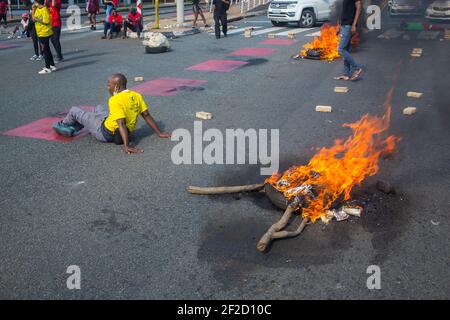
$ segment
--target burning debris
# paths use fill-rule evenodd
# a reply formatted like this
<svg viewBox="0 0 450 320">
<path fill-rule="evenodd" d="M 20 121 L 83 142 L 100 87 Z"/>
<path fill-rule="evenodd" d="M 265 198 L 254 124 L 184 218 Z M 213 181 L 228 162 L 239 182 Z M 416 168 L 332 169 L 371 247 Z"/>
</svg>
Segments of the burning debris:
<svg viewBox="0 0 450 320">
<path fill-rule="evenodd" d="M 297 59 L 298 58 L 320 60 L 332 61 L 339 57 L 338 46 L 339 40 L 339 36 L 337 33 L 337 27 L 329 24 L 324 24 L 321 29 L 319 37 L 314 37 L 313 42 L 305 44 L 299 54 L 295 55 L 293 58 Z"/>
<path fill-rule="evenodd" d="M 300 166 L 294 166 L 281 174 L 276 173 L 270 177 L 262 184 L 244 186 L 205 188 L 189 187 L 188 192 L 198 194 L 216 194 L 258 190 L 265 193 L 274 204 L 285 211 L 280 220 L 273 224 L 262 237 L 257 245 L 257 249 L 263 252 L 273 239 L 292 237 L 299 235 L 309 221 L 316 222 L 319 218 L 322 222 L 329 223 L 334 217 L 338 222 L 348 219 L 350 215 L 360 217 L 364 208 L 350 199 L 350 195 L 353 188 L 360 185 L 366 177 L 375 175 L 379 169 L 379 161 L 380 157 L 394 152 L 396 145 L 400 139 L 392 135 L 384 136 L 389 127 L 391 112 L 390 102 L 393 91 L 391 90 L 388 94 L 385 104 L 385 114 L 381 117 L 366 115 L 354 123 L 343 124 L 354 132 L 345 141 L 337 139 L 332 147 L 322 147 L 311 159 L 308 164 Z M 284 230 L 295 212 L 301 213 L 302 223 L 293 231 Z M 389 185 L 379 183 L 378 188 L 390 193 L 394 189 Z"/>
</svg>

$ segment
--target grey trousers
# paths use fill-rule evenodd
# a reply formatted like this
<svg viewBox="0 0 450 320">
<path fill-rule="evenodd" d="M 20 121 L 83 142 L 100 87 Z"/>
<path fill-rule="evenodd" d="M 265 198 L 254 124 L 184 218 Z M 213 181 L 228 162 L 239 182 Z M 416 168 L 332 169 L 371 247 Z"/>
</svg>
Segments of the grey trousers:
<svg viewBox="0 0 450 320">
<path fill-rule="evenodd" d="M 103 142 L 107 142 L 107 141 L 102 132 L 101 126 L 104 120 L 108 115 L 109 111 L 107 107 L 102 105 L 99 105 L 95 107 L 93 112 L 84 111 L 84 110 L 78 107 L 72 107 L 69 112 L 63 120 L 64 124 L 73 126 L 77 124 L 81 125 L 85 128 L 98 140 Z"/>
</svg>

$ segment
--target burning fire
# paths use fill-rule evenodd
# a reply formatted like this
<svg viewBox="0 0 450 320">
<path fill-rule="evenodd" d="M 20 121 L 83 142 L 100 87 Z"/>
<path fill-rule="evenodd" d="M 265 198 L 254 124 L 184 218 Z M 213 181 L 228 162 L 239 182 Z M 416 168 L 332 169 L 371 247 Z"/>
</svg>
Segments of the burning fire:
<svg viewBox="0 0 450 320">
<path fill-rule="evenodd" d="M 337 27 L 329 24 L 324 24 L 321 29 L 321 33 L 320 37 L 314 37 L 313 41 L 304 45 L 300 53 L 302 57 L 308 56 L 307 51 L 311 49 L 315 50 L 320 52 L 320 59 L 324 60 L 331 61 L 339 57 L 338 47 L 339 39 L 339 35 L 337 35 Z"/>
<path fill-rule="evenodd" d="M 292 167 L 281 175 L 276 173 L 265 181 L 270 184 L 279 191 L 290 201 L 294 200 L 296 196 L 307 197 L 309 203 L 303 205 L 302 214 L 303 218 L 309 217 L 313 222 L 325 214 L 326 210 L 330 208 L 337 199 L 346 201 L 350 199 L 350 193 L 355 185 L 360 185 L 366 177 L 375 175 L 379 169 L 378 163 L 379 157 L 393 152 L 397 143 L 401 139 L 392 135 L 383 139 L 383 133 L 389 128 L 391 111 L 390 102 L 392 95 L 391 89 L 385 103 L 385 114 L 381 117 L 366 115 L 356 122 L 342 125 L 352 129 L 353 134 L 344 141 L 337 139 L 331 148 L 322 147 L 312 158 L 307 165 Z"/>
</svg>

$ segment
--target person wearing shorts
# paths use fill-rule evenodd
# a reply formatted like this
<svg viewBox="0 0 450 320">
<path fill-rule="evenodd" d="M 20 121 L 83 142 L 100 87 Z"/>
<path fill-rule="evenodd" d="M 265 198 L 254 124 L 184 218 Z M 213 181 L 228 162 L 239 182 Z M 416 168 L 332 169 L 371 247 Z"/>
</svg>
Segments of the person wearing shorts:
<svg viewBox="0 0 450 320">
<path fill-rule="evenodd" d="M 192 6 L 194 15 L 193 28 L 196 28 L 196 24 L 198 17 L 198 15 L 200 15 L 203 21 L 205 27 L 209 27 L 208 26 L 201 7 L 200 6 L 200 0 L 193 0 L 193 2 Z"/>
</svg>

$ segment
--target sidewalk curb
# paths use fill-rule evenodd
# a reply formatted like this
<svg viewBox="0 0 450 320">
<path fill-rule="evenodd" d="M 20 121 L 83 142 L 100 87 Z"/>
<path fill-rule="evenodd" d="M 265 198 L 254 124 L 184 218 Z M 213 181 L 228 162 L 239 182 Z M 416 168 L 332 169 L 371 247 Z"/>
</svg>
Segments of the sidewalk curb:
<svg viewBox="0 0 450 320">
<path fill-rule="evenodd" d="M 144 13 L 143 17 L 154 16 L 154 5 L 143 6 Z M 159 6 L 159 9 L 172 8 L 176 8 L 176 4 L 164 4 Z M 117 8 L 117 11 L 122 13 L 123 12 L 128 12 L 130 7 L 124 6 Z M 8 23 L 20 23 L 21 19 L 13 19 L 9 20 L 8 18 Z M 82 7 L 80 7 L 82 12 L 79 14 L 82 16 L 86 16 L 89 14 L 88 13 L 84 11 Z M 62 15 L 61 13 L 61 18 L 67 18 L 71 16 L 68 14 L 63 13 Z M 184 6 L 188 7 L 192 6 L 191 2 L 186 2 Z M 106 11 L 102 10 L 101 10 L 99 14 L 100 15 L 104 15 Z M 62 11 L 67 9 L 67 6 L 66 8 L 62 8 L 61 12 Z M 147 11 L 151 9 L 150 13 Z M 22 9 L 25 10 L 27 9 Z"/>
<path fill-rule="evenodd" d="M 169 38 L 177 38 L 196 34 L 201 33 L 200 29 L 190 29 L 192 30 L 188 30 L 179 32 L 166 31 L 160 32 L 160 33 Z M 246 14 L 235 17 L 228 20 L 226 21 L 229 23 L 239 21 L 244 19 L 258 16 L 262 15 L 266 13 L 266 10 L 259 10 L 261 11 L 256 11 L 249 14 Z"/>
</svg>

